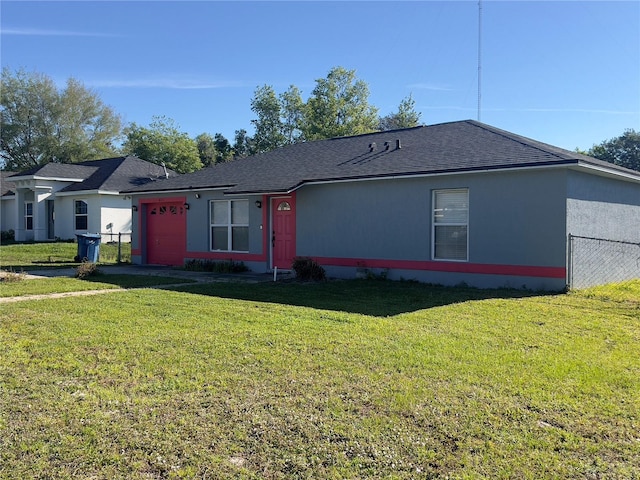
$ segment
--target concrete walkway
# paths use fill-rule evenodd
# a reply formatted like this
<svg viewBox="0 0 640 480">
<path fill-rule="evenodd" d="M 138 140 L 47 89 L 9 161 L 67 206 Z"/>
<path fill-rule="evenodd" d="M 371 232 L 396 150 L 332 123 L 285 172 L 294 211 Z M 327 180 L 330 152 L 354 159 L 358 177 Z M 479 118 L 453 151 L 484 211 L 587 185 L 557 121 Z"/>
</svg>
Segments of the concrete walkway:
<svg viewBox="0 0 640 480">
<path fill-rule="evenodd" d="M 97 267 L 100 273 L 106 275 L 142 275 L 183 279 L 188 279 L 200 283 L 231 282 L 238 282 L 251 284 L 287 280 L 294 277 L 292 273 L 279 273 L 275 279 L 273 274 L 269 273 L 260 274 L 253 272 L 229 273 L 196 272 L 161 266 L 119 265 L 105 265 Z M 60 298 L 72 296 L 81 296 L 102 294 L 127 291 L 127 289 L 117 288 L 119 289 L 106 289 L 46 294 L 42 295 L 30 295 L 11 297 L 0 297 L 0 303 L 7 303 L 48 298 Z M 74 278 L 76 273 L 75 268 L 63 268 L 54 269 L 32 270 L 17 273 L 31 279 L 44 278 Z M 174 286 L 185 286 L 184 282 L 175 284 L 149 285 L 140 288 L 170 288 Z M 0 276 L 9 274 L 8 272 L 0 270 Z"/>
</svg>

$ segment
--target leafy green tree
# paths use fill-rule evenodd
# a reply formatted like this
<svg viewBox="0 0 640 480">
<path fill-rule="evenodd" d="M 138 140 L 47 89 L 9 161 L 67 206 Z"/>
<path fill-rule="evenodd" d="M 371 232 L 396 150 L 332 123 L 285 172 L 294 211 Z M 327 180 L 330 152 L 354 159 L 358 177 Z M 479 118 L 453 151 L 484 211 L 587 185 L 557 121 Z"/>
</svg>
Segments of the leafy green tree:
<svg viewBox="0 0 640 480">
<path fill-rule="evenodd" d="M 163 165 L 179 173 L 189 173 L 201 169 L 203 165 L 199 153 L 196 141 L 190 138 L 187 133 L 181 132 L 173 120 L 156 115 L 148 128 L 133 123 L 125 129 L 126 140 L 123 146 L 124 151 L 156 164 Z"/>
<path fill-rule="evenodd" d="M 326 78 L 316 80 L 316 86 L 306 104 L 302 129 L 304 140 L 312 140 L 361 134 L 376 131 L 379 123 L 377 109 L 368 103 L 369 89 L 365 82 L 356 78 L 354 70 L 347 70 L 342 67 L 335 67 L 328 74 Z"/>
<path fill-rule="evenodd" d="M 216 163 L 218 153 L 216 147 L 215 140 L 210 134 L 206 133 L 202 133 L 195 138 L 199 155 L 200 160 L 204 167 L 210 166 Z"/>
<path fill-rule="evenodd" d="M 602 160 L 624 167 L 635 170 L 640 171 L 640 132 L 637 132 L 633 129 L 626 129 L 622 135 L 593 146 L 586 154 Z"/>
<path fill-rule="evenodd" d="M 253 139 L 248 135 L 246 130 L 240 129 L 235 131 L 235 135 L 233 147 L 233 152 L 234 158 L 243 158 L 251 155 L 254 149 L 253 143 Z"/>
<path fill-rule="evenodd" d="M 285 144 L 292 144 L 301 141 L 302 137 L 302 133 L 301 128 L 304 116 L 305 109 L 305 105 L 302 99 L 300 90 L 292 84 L 287 91 L 281 94 L 279 98 L 280 102 L 282 133 L 285 139 Z"/>
<path fill-rule="evenodd" d="M 251 102 L 251 109 L 258 117 L 251 122 L 256 130 L 253 137 L 254 149 L 254 153 L 260 153 L 272 150 L 285 144 L 286 138 L 283 132 L 283 125 L 280 119 L 281 111 L 281 107 L 280 102 L 272 86 L 265 85 L 256 89 L 254 96 Z"/>
<path fill-rule="evenodd" d="M 46 75 L 21 70 L 14 72 L 5 67 L 2 71 L 2 87 L 0 91 L 0 153 L 4 168 L 10 170 L 21 170 L 51 162 L 68 163 L 103 158 L 117 154 L 117 144 L 122 132 L 121 117 L 100 100 L 97 94 L 83 86 L 80 82 L 72 78 L 68 80 L 65 88 L 59 91 L 52 80 Z"/>
<path fill-rule="evenodd" d="M 402 100 L 396 112 L 380 118 L 379 126 L 379 130 L 384 131 L 415 127 L 419 125 L 421 113 L 415 111 L 415 102 L 411 94 Z"/>
<path fill-rule="evenodd" d="M 229 161 L 233 159 L 233 150 L 231 145 L 229 141 L 220 133 L 216 133 L 214 139 L 215 144 L 217 152 L 216 163 L 225 162 Z"/>
</svg>

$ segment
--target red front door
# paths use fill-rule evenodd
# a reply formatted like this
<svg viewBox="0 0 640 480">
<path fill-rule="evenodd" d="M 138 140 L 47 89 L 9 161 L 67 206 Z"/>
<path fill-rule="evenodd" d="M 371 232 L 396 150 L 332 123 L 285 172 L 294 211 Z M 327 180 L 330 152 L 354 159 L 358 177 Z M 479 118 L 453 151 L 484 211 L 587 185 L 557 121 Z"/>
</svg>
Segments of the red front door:
<svg viewBox="0 0 640 480">
<path fill-rule="evenodd" d="M 186 247 L 186 212 L 182 201 L 148 204 L 147 209 L 147 264 L 183 266 Z"/>
<path fill-rule="evenodd" d="M 291 269 L 292 263 L 296 253 L 295 246 L 295 206 L 294 197 L 280 197 L 272 199 L 272 266 L 281 269 Z"/>
</svg>

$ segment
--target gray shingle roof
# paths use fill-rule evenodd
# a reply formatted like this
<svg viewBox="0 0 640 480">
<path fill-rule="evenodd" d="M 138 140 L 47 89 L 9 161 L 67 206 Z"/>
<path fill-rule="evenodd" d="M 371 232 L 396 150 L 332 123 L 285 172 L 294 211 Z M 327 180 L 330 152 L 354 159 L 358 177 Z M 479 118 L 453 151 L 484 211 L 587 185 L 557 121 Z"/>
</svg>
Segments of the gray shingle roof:
<svg viewBox="0 0 640 480">
<path fill-rule="evenodd" d="M 307 182 L 447 173 L 498 169 L 585 163 L 634 174 L 640 174 L 593 158 L 546 144 L 470 120 L 448 123 L 295 144 L 258 155 L 212 166 L 196 172 L 149 183 L 130 192 L 143 192 L 228 187 L 226 193 L 273 193 L 290 191 Z"/>
<path fill-rule="evenodd" d="M 163 167 L 132 156 L 126 156 L 69 164 L 49 163 L 14 175 L 14 177 L 38 177 L 81 180 L 64 188 L 60 192 L 71 192 L 103 190 L 104 191 L 119 192 L 139 186 L 159 178 L 166 178 Z M 178 176 L 175 172 L 168 170 L 169 176 Z"/>
<path fill-rule="evenodd" d="M 15 186 L 13 182 L 7 180 L 7 176 L 8 177 L 15 174 L 17 172 L 4 171 L 0 171 L 0 196 L 11 196 L 15 194 Z"/>
</svg>

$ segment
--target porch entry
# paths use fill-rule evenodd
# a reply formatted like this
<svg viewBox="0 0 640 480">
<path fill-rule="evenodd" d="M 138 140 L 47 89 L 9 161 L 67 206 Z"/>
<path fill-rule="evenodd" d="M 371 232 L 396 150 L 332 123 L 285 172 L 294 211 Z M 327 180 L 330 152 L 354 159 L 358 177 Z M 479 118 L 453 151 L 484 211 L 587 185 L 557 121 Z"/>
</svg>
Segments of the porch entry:
<svg viewBox="0 0 640 480">
<path fill-rule="evenodd" d="M 295 200 L 294 196 L 289 196 L 285 197 L 276 197 L 271 199 L 272 230 L 271 241 L 272 268 L 284 269 L 287 270 L 291 269 L 292 263 L 296 254 L 295 241 Z"/>
<path fill-rule="evenodd" d="M 184 262 L 186 247 L 186 212 L 184 206 L 184 201 L 150 203 L 146 205 L 147 264 L 182 266 Z"/>
<path fill-rule="evenodd" d="M 46 200 L 47 220 L 47 240 L 55 240 L 55 228 L 54 224 L 55 220 L 54 204 L 54 200 Z"/>
</svg>

